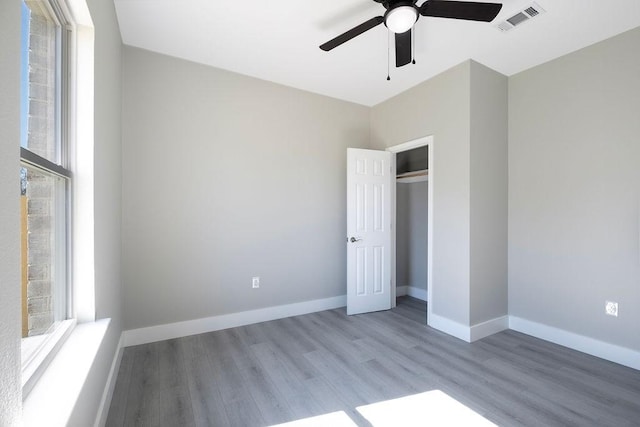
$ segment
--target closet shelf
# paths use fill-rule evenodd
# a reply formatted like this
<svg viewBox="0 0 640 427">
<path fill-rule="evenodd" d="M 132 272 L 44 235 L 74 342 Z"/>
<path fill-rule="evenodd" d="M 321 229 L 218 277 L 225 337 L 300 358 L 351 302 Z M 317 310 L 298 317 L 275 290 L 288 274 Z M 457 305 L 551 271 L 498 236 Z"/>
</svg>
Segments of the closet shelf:
<svg viewBox="0 0 640 427">
<path fill-rule="evenodd" d="M 401 174 L 396 175 L 397 182 L 402 183 L 408 183 L 426 181 L 428 180 L 428 170 L 424 169 L 426 170 L 421 170 L 408 172 Z"/>
</svg>

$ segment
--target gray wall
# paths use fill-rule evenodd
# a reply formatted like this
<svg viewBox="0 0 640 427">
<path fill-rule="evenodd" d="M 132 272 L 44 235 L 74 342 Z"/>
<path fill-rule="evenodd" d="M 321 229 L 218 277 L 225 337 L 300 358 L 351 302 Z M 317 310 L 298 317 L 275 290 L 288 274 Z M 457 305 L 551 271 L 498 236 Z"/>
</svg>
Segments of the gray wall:
<svg viewBox="0 0 640 427">
<path fill-rule="evenodd" d="M 509 81 L 509 310 L 512 315 L 640 351 L 640 285 L 639 225 L 640 221 L 640 54 L 640 28 L 631 31 L 514 76 Z M 620 303 L 618 319 L 604 315 L 605 299 Z"/>
<path fill-rule="evenodd" d="M 99 0 L 87 0 L 95 28 L 95 111 L 94 181 L 95 189 L 95 230 L 96 318 L 111 317 L 115 322 L 121 320 L 122 306 L 121 283 L 121 239 L 122 153 L 121 145 L 122 131 L 122 44 L 114 7 L 112 3 Z"/>
<path fill-rule="evenodd" d="M 95 301 L 96 319 L 111 318 L 110 325 L 70 419 L 69 425 L 93 425 L 118 343 L 123 325 L 123 309 L 121 271 L 121 161 L 122 45 L 113 3 L 102 0 L 87 0 L 95 30 L 94 99 L 94 191 L 95 261 Z"/>
<path fill-rule="evenodd" d="M 411 183 L 397 183 L 396 188 L 396 286 L 411 286 L 421 289 L 427 290 L 427 251 L 428 181 Z"/>
<path fill-rule="evenodd" d="M 410 263 L 409 256 L 410 230 L 411 226 L 409 222 L 410 214 L 409 204 L 410 198 L 408 185 L 399 183 L 396 186 L 396 286 L 407 286 L 409 282 L 409 269 Z"/>
<path fill-rule="evenodd" d="M 434 135 L 434 151 L 430 173 L 434 176 L 433 213 L 433 240 L 432 305 L 433 313 L 466 325 L 469 321 L 470 181 L 469 161 L 470 149 L 470 61 L 467 61 L 391 99 L 373 107 L 371 114 L 371 136 L 374 147 L 382 149 L 428 135 Z"/>
<path fill-rule="evenodd" d="M 508 82 L 506 77 L 472 60 L 471 65 L 471 106 L 470 177 L 471 181 L 470 268 L 470 324 L 473 325 L 508 314 L 507 253 L 508 173 L 507 156 L 508 120 Z"/>
<path fill-rule="evenodd" d="M 346 294 L 346 220 L 346 147 L 366 147 L 369 141 L 369 109 L 240 75 L 133 48 L 124 47 L 123 158 L 123 261 L 126 329 L 130 329 L 341 295 Z M 251 289 L 251 276 L 261 276 L 261 289 Z"/>
<path fill-rule="evenodd" d="M 20 128 L 19 102 L 20 90 L 20 0 L 0 1 L 0 40 L 2 40 L 2 53 L 0 57 L 0 156 L 0 202 L 0 425 L 5 426 L 19 425 L 21 411 L 20 352 L 21 322 L 20 269 L 19 162 Z"/>
<path fill-rule="evenodd" d="M 433 313 L 467 326 L 506 315 L 507 311 L 507 234 L 507 78 L 473 61 L 467 61 L 373 108 L 371 117 L 372 139 L 376 147 L 383 148 L 428 135 L 434 135 L 433 157 L 430 164 L 430 177 L 433 181 L 433 263 L 431 301 Z"/>
</svg>

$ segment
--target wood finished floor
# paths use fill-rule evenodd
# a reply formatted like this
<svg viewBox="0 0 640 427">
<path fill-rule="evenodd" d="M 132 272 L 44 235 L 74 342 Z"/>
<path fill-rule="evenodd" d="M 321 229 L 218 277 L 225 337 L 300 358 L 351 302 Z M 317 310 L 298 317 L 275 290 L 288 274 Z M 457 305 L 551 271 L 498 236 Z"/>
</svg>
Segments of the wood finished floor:
<svg viewBox="0 0 640 427">
<path fill-rule="evenodd" d="M 640 372 L 512 331 L 505 331 L 471 344 L 463 342 L 425 326 L 425 303 L 403 296 L 392 311 L 346 317 L 344 308 L 128 348 L 124 352 L 106 426 L 268 426 L 342 410 L 357 425 L 372 426 L 355 408 L 368 404 L 438 389 L 499 426 L 640 426 Z M 420 425 L 438 425 L 425 407 Z"/>
</svg>

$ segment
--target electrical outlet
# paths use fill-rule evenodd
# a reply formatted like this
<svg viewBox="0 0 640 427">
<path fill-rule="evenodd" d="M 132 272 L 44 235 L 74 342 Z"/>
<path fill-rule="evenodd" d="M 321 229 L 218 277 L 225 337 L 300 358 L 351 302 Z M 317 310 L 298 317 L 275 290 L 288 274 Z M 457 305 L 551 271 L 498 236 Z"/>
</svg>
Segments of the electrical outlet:
<svg viewBox="0 0 640 427">
<path fill-rule="evenodd" d="M 258 277 L 253 277 L 252 280 L 252 288 L 256 289 L 260 287 L 260 278 Z"/>
<path fill-rule="evenodd" d="M 617 317 L 618 315 L 618 302 L 606 301 L 605 308 L 605 310 L 606 314 L 612 316 Z"/>
</svg>

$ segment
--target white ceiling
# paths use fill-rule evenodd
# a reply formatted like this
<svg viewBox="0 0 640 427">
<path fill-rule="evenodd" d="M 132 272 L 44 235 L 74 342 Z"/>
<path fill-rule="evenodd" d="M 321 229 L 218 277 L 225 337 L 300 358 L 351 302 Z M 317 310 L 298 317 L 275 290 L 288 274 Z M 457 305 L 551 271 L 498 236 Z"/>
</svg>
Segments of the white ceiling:
<svg viewBox="0 0 640 427">
<path fill-rule="evenodd" d="M 201 63 L 297 88 L 369 106 L 375 105 L 408 89 L 459 63 L 471 58 L 505 75 L 511 75 L 633 28 L 640 26 L 640 0 L 536 0 L 547 12 L 503 34 L 494 25 L 532 4 L 533 0 L 502 0 L 503 8 L 494 23 L 486 23 L 421 17 L 415 27 L 415 57 L 417 64 L 395 69 L 391 37 L 391 81 L 387 81 L 387 53 L 388 29 L 381 25 L 329 52 L 320 51 L 319 45 L 374 16 L 382 15 L 385 8 L 371 0 L 138 0 L 114 0 L 123 40 L 125 44 Z"/>
</svg>

